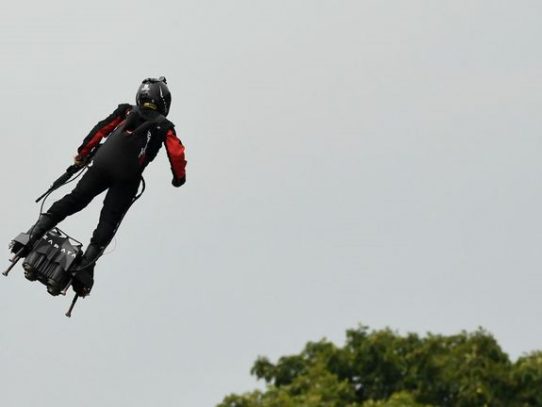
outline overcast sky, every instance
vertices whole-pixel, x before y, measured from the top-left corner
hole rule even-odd
[[[327,338],[342,345],[346,329],[362,324],[406,332],[451,334],[484,326],[513,358],[542,347],[542,253],[541,124],[542,92],[541,3],[537,1],[346,1],[342,0],[116,1],[20,1],[3,4],[0,15],[2,161],[1,240],[5,245],[4,265],[8,264],[7,242],[37,219],[39,207],[33,202],[69,164],[84,135],[121,102],[132,102],[141,79],[165,74],[173,96],[170,116],[188,152],[187,185],[175,190],[164,150],[146,172],[147,191],[128,214],[106,256],[99,261],[93,294],[78,303],[71,321],[63,316],[71,298],[49,296],[42,285],[25,281],[20,266],[0,282],[0,405],[5,406],[214,406],[228,393],[248,391],[260,386],[248,372],[258,354],[275,358],[300,351],[306,341]],[[86,243],[96,224],[102,198],[62,224],[64,230]],[[47,206],[69,191],[68,187],[52,196]]]

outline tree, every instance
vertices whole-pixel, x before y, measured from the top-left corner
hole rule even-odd
[[[432,335],[421,337],[415,334],[402,336],[390,329],[371,331],[365,326],[347,331],[345,346],[339,347],[326,340],[308,343],[300,354],[281,357],[275,364],[264,357],[258,358],[251,370],[252,374],[266,382],[267,390],[227,396],[218,407],[419,407],[442,406],[447,407],[508,406],[521,407],[542,405],[542,352],[521,357],[514,365],[502,350],[492,335],[481,329],[471,333],[465,332],[452,336]]]
[[[517,400],[518,406],[542,406],[542,351],[538,351],[522,357],[515,363],[512,373],[515,396]]]

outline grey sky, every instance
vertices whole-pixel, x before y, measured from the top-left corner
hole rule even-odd
[[[78,2],[60,0],[44,2],[21,1],[2,6],[0,15],[3,157],[0,162],[3,191],[1,240],[6,244],[37,217],[38,208],[32,201],[66,168],[85,134],[121,102],[131,102],[142,78],[165,74],[174,97],[170,116],[187,148],[188,182],[180,191],[171,187],[169,166],[163,150],[146,172],[147,192],[128,214],[108,255],[99,262],[94,294],[78,304],[72,321],[62,316],[70,299],[50,297],[40,285],[27,283],[19,268],[0,283],[0,401],[3,406],[212,406],[230,392],[248,391],[258,386],[248,372],[258,354],[274,357],[299,351],[307,341],[326,337],[342,344],[345,330],[361,323],[407,331],[449,333],[486,327],[512,357],[541,347],[542,224],[541,159],[542,56],[540,19],[542,4],[536,1],[248,1]],[[66,231],[87,243],[96,222],[102,199],[98,198],[87,210],[61,224]]]

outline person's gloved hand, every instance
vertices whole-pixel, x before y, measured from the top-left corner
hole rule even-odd
[[[77,154],[74,158],[74,165],[78,167],[82,167],[85,163],[84,164],[84,159],[83,159],[78,155]]]
[[[174,177],[172,181],[172,185],[175,187],[179,187],[183,185],[186,181],[186,177],[185,176],[181,178],[178,178]]]

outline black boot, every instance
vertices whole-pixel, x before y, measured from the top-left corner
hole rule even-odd
[[[79,296],[84,297],[90,293],[94,283],[94,267],[96,262],[103,252],[104,248],[93,244],[90,244],[87,248],[81,259],[74,270],[74,276],[72,284],[74,290]]]
[[[56,225],[56,223],[49,214],[45,213],[41,214],[38,220],[30,229],[28,233],[29,237],[28,242],[24,245],[17,242],[14,242],[10,248],[13,254],[17,254],[21,257],[26,257],[30,253],[34,246],[43,236],[46,232]]]

